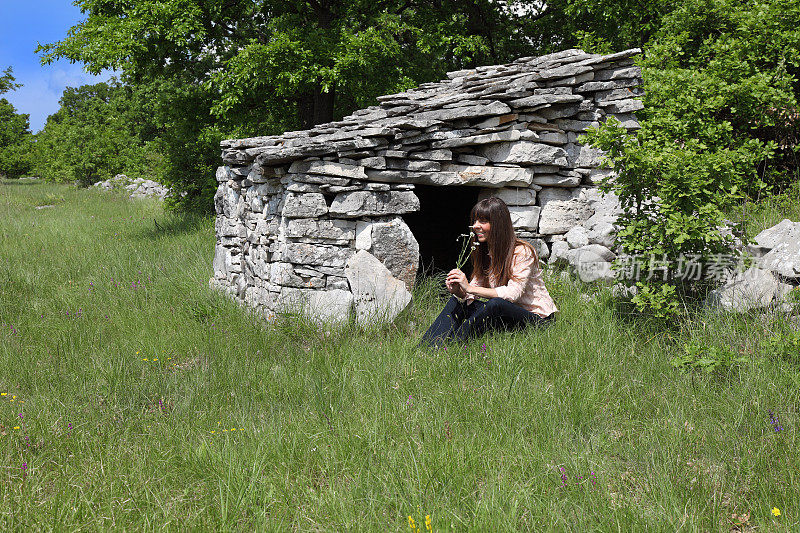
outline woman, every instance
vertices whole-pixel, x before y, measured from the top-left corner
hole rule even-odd
[[[451,270],[446,277],[446,288],[452,295],[444,309],[423,336],[422,343],[436,345],[450,340],[461,342],[481,335],[490,329],[514,329],[532,325],[543,325],[550,321],[557,309],[544,284],[536,252],[530,244],[517,238],[514,232],[508,207],[500,198],[490,197],[479,202],[473,207],[470,218],[472,230],[477,244],[471,253],[472,277],[470,281],[460,269]]]

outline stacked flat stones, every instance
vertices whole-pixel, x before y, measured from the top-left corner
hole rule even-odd
[[[610,261],[614,205],[607,206],[595,185],[610,172],[600,168],[602,153],[578,142],[579,134],[614,114],[628,130],[640,127],[633,113],[640,110],[640,70],[632,62],[639,49],[604,56],[571,50],[534,58],[522,58],[509,64],[448,73],[448,80],[425,84],[404,93],[379,97],[379,105],[360,110],[340,121],[277,136],[222,141],[223,165],[216,172],[219,187],[215,197],[217,242],[211,284],[264,311],[295,305],[311,306],[311,313],[326,319],[344,317],[354,304],[358,318],[366,319],[388,305],[391,315],[406,304],[418,263],[418,246],[401,215],[420,210],[414,184],[482,187],[481,196],[497,195],[508,203],[517,233],[536,245],[542,258],[548,258],[554,242],[566,242],[566,234],[575,227],[583,228],[581,247],[590,246]],[[366,287],[355,275],[371,277],[371,287]]]

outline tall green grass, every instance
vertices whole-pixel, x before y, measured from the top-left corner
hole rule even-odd
[[[416,349],[417,340],[444,302],[435,279],[419,284],[412,307],[391,325],[364,329],[351,325],[323,328],[289,315],[269,324],[208,288],[214,239],[212,220],[167,214],[158,203],[40,183],[3,181],[0,188],[0,368],[0,502],[0,527],[4,530],[314,530],[403,531],[411,515],[422,530],[429,514],[435,531],[554,531],[797,530],[800,513],[800,459],[797,442],[800,401],[800,354],[775,349],[768,339],[796,331],[796,317],[767,313],[738,316],[715,314],[698,315],[673,329],[660,329],[619,313],[606,289],[585,287],[555,272],[546,281],[562,313],[549,329],[495,335],[445,350]],[[722,367],[711,373],[678,370],[669,362],[690,344],[728,348],[749,361]],[[781,432],[770,423],[769,410],[780,419]]]

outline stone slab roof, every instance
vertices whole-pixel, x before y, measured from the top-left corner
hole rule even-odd
[[[640,48],[603,56],[572,49],[539,57],[519,59],[511,63],[450,72],[446,80],[423,84],[406,92],[378,97],[379,104],[355,112],[339,121],[319,125],[309,130],[287,132],[281,135],[221,141],[223,161],[230,165],[247,165],[255,163],[263,167],[279,166],[310,157],[361,155],[366,151],[389,150],[388,157],[407,157],[406,146],[411,153],[422,144],[428,149],[448,149],[460,146],[519,140],[521,132],[502,128],[511,113],[534,113],[554,105],[581,104],[584,95],[610,113],[626,113],[641,109],[640,102],[623,98],[617,93],[635,85],[640,75],[639,68],[631,65],[608,69],[610,63],[619,63],[640,53]],[[571,131],[582,131],[590,124],[574,121]],[[542,133],[553,129],[550,124],[542,123]]]

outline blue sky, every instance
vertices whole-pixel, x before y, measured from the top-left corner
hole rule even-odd
[[[56,112],[59,108],[58,101],[66,87],[75,87],[107,80],[111,77],[110,73],[99,76],[93,76],[85,72],[79,63],[71,64],[64,60],[45,66],[40,65],[39,56],[33,52],[39,43],[46,44],[63,39],[70,27],[84,18],[79,9],[72,4],[71,0],[0,0],[0,72],[11,65],[18,83],[22,83],[23,87],[3,96],[15,106],[18,112],[30,114],[31,131],[36,132],[44,126],[47,116]]]

